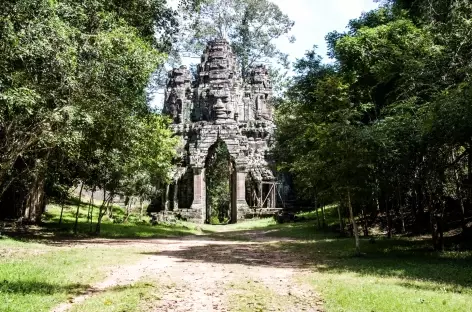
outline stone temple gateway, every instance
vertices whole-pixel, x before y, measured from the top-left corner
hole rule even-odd
[[[252,68],[247,83],[243,83],[234,55],[228,42],[224,40],[215,40],[209,43],[201,58],[195,78],[185,66],[171,70],[169,76],[163,113],[169,115],[173,120],[172,130],[182,140],[175,163],[171,185],[164,186],[159,203],[162,216],[175,215],[199,223],[207,222],[209,215],[206,202],[205,170],[209,152],[218,141],[223,141],[227,146],[231,159],[231,166],[228,175],[231,193],[230,216],[232,222],[263,213],[274,212],[277,200],[277,188],[270,153],[275,126],[273,122],[273,109],[271,105],[272,87],[268,71],[263,65]]]

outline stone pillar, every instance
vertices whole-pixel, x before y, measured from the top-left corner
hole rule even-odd
[[[179,205],[178,192],[178,186],[179,182],[177,179],[175,182],[173,198],[173,203],[174,211],[179,209]]]
[[[271,208],[277,208],[277,184],[275,183],[273,184],[272,199],[272,204]]]
[[[166,185],[165,192],[163,196],[164,204],[164,210],[167,211],[169,210],[169,199],[170,185]]]
[[[205,172],[205,168],[193,168],[194,179],[193,184],[193,188],[194,196],[192,206],[191,204],[191,209],[194,209],[197,217],[196,219],[199,219],[202,224],[205,220],[206,208],[206,193]]]
[[[245,214],[249,208],[249,207],[246,201],[246,193],[245,195],[246,188],[245,184],[246,182],[246,178],[247,172],[241,171],[235,171],[232,186],[232,199],[231,204],[232,222],[238,222],[236,221],[244,219]]]
[[[257,191],[258,197],[258,202],[257,207],[263,208],[264,198],[262,181],[259,181],[258,184],[258,193]]]

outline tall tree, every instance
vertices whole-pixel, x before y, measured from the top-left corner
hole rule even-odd
[[[333,65],[322,65],[314,50],[297,62],[296,68],[300,69],[277,113],[279,122],[277,152],[279,166],[293,173],[298,187],[319,192],[327,190],[352,210],[351,221],[355,221],[358,211],[368,212],[386,225],[387,236],[407,230],[421,232],[429,228],[434,248],[440,250],[444,248],[443,233],[449,222],[461,224],[464,235],[468,230],[465,220],[470,211],[471,200],[469,191],[472,163],[472,135],[468,121],[470,116],[471,32],[472,6],[469,1],[458,0],[444,1],[399,1],[385,1],[379,9],[369,12],[350,22],[345,33],[332,32],[326,36],[331,56],[335,61]]]
[[[283,13],[277,5],[267,0],[202,0],[191,6],[182,6],[182,14],[190,17],[185,25],[185,35],[182,39],[183,44],[182,48],[193,53],[199,53],[206,45],[209,40],[218,39],[226,39],[230,42],[239,62],[243,77],[246,78],[249,73],[249,69],[253,64],[276,61],[285,67],[288,67],[287,55],[278,49],[274,41],[284,36],[291,42],[295,39],[288,34],[295,23],[287,15]]]
[[[0,42],[0,216],[39,219],[44,202],[42,192],[49,162],[53,156],[60,154],[70,162],[79,161],[73,168],[79,168],[93,158],[110,159],[127,148],[127,134],[132,125],[129,121],[132,116],[143,117],[151,113],[146,102],[145,90],[152,72],[163,61],[169,41],[176,25],[172,11],[168,9],[163,1],[103,1],[99,0],[77,1],[72,0],[54,1],[38,0],[4,1],[1,14]],[[154,36],[154,30],[169,35]],[[79,175],[81,181],[85,181],[85,175]]]

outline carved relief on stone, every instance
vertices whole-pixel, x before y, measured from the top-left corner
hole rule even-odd
[[[174,70],[169,73],[169,79],[164,108],[164,112],[172,117],[174,121],[172,128],[175,134],[182,138],[184,149],[179,150],[179,161],[175,160],[177,165],[189,169],[204,168],[210,147],[219,139],[224,141],[235,164],[237,172],[243,176],[247,173],[256,181],[274,181],[269,152],[275,127],[273,123],[273,110],[270,104],[272,93],[272,87],[268,70],[263,66],[257,66],[251,71],[249,80],[243,85],[238,68],[237,63],[230,46],[225,40],[216,40],[209,43],[201,58],[201,63],[197,69],[197,76],[192,88],[190,71],[183,67]],[[195,175],[188,183],[196,183],[187,188],[193,188],[195,197],[202,198],[202,202],[198,202],[195,209],[200,209],[205,197],[204,178]],[[238,208],[245,203],[244,194],[238,200]],[[242,185],[237,184],[244,191],[244,182],[239,181]]]
[[[250,73],[250,78],[249,82],[251,86],[251,90],[253,95],[255,116],[255,119],[259,119],[263,120],[272,121],[273,119],[273,108],[270,103],[272,94],[272,86],[268,69],[264,66],[260,65],[252,69]]]
[[[169,115],[173,119],[174,123],[179,123],[189,121],[190,117],[190,112],[192,109],[192,100],[191,75],[189,70],[184,66],[170,71],[168,75],[169,79],[167,84],[166,99],[163,110],[163,113]]]

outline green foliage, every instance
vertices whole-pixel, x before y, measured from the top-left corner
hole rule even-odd
[[[432,229],[433,244],[436,249],[443,249],[441,241],[445,227],[452,227],[459,222],[464,232],[472,201],[470,193],[465,191],[469,184],[463,182],[472,176],[472,134],[469,124],[471,57],[472,8],[469,1],[386,1],[379,9],[366,13],[349,23],[347,33],[329,33],[327,39],[334,64],[324,65],[314,49],[294,65],[298,74],[288,92],[285,101],[278,106],[277,118],[278,122],[276,155],[280,169],[291,172],[302,197],[311,200],[339,201],[349,208],[349,196],[353,202],[354,214],[368,213],[372,222],[386,222],[389,237],[393,227],[401,227],[400,232],[407,230],[421,232],[428,228]],[[425,216],[426,212],[433,217],[428,220]],[[406,218],[411,220],[405,225]]]
[[[244,78],[249,74],[249,68],[257,63],[276,60],[286,68],[288,68],[287,55],[278,49],[274,41],[279,38],[288,35],[294,24],[280,9],[277,5],[267,0],[204,0],[197,3],[193,6],[182,6],[182,14],[189,20],[185,26],[185,35],[182,41],[184,49],[199,54],[205,47],[208,41],[218,38],[229,40],[237,58]],[[289,37],[289,42],[295,39]]]
[[[210,219],[207,221],[211,224],[225,224],[229,222],[230,215],[229,210],[231,205],[230,200],[231,195],[230,188],[230,181],[232,166],[229,152],[225,142],[218,140],[209,153],[207,161],[205,180],[206,178],[207,196],[207,208],[210,212]]]
[[[70,0],[56,1],[40,0],[5,1],[0,14],[0,39],[0,199],[10,207],[11,195],[1,196],[11,187],[29,189],[39,181],[46,179],[49,188],[63,194],[67,188],[80,182],[92,188],[106,188],[115,193],[121,191],[124,186],[136,196],[150,196],[151,183],[165,180],[172,157],[173,141],[165,119],[154,115],[147,105],[146,89],[151,75],[164,58],[176,29],[175,14],[160,0],[107,1],[89,0],[83,2]],[[21,211],[13,212],[3,211],[0,216],[25,217]],[[137,174],[131,177],[131,170],[135,170]],[[136,186],[129,186],[134,178]]]

